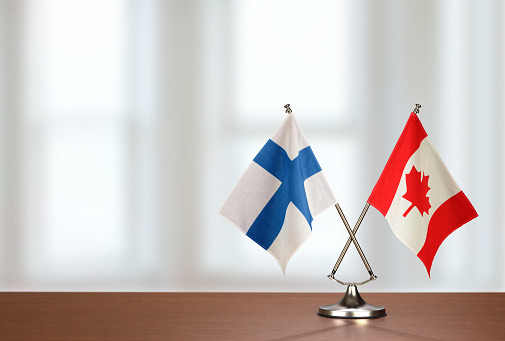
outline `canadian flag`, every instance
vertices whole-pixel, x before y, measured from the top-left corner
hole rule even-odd
[[[388,221],[395,235],[419,257],[427,269],[429,276],[434,257],[442,242],[455,230],[478,216],[473,206],[451,176],[445,165],[431,143],[419,119],[416,114],[412,113],[386,165],[367,202],[381,212]]]

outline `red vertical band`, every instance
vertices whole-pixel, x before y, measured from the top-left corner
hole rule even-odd
[[[443,241],[454,231],[466,223],[478,216],[476,211],[464,193],[461,191],[447,200],[435,211],[429,223],[425,242],[422,249],[419,251],[418,256],[421,259],[430,275],[431,266],[435,255]]]

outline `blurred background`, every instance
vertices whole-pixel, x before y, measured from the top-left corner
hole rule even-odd
[[[421,104],[420,117],[430,138],[458,184],[473,203],[480,216],[453,233],[439,249],[429,278],[421,261],[394,236],[386,220],[373,207],[368,211],[357,237],[378,279],[360,291],[501,291],[505,290],[504,209],[505,126],[503,110],[505,103],[505,2],[498,0],[423,0],[413,1],[391,0],[234,0],[0,0],[0,290],[103,291],[345,291],[327,278],[348,236],[336,210],[327,210],[314,221],[312,236],[289,261],[285,277],[274,258],[216,213],[252,159],[285,118],[283,106],[289,103],[351,225],[356,221],[416,102]],[[335,277],[348,281],[362,281],[369,277],[353,245]]]

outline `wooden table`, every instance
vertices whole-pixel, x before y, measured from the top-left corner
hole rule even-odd
[[[123,340],[344,340],[505,340],[505,293],[360,293],[368,303],[385,306],[388,316],[377,319],[357,320],[346,320],[321,317],[317,315],[319,305],[336,303],[344,293],[96,293],[2,292],[0,296],[0,340]]]

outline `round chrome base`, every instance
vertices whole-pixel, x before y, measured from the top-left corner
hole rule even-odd
[[[376,318],[386,316],[385,307],[372,305],[367,303],[363,300],[358,292],[356,285],[352,284],[347,286],[347,290],[343,298],[337,303],[330,305],[324,305],[319,308],[318,315],[326,317],[337,318],[362,319],[363,318]]]

